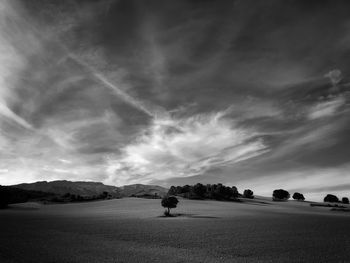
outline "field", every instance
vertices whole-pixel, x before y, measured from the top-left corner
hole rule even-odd
[[[168,218],[162,217],[163,209],[160,205],[160,200],[127,198],[114,200],[56,205],[40,205],[34,204],[16,205],[9,209],[0,211],[0,263],[19,262],[146,262],[321,262],[350,262],[350,213],[333,211],[323,207],[310,207],[308,203],[292,201],[286,203],[249,201],[242,203],[210,201],[197,201],[181,199],[177,209],[172,210],[178,217]]]

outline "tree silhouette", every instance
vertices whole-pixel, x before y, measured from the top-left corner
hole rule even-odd
[[[237,187],[235,186],[233,186],[231,187],[232,191],[232,197],[235,199],[239,197],[239,193]]]
[[[192,187],[194,195],[198,197],[199,198],[205,198],[206,191],[207,187],[200,183],[198,183]]]
[[[169,195],[174,195],[178,194],[177,188],[175,186],[171,186],[168,192]]]
[[[224,200],[236,200],[239,196],[237,187],[233,186],[232,187],[226,186],[220,183],[218,184],[209,184],[205,185],[198,183],[192,186],[188,185],[182,186],[171,186],[168,192],[169,196],[175,195],[176,196],[181,196],[185,198],[194,199],[204,199],[209,198],[207,199]]]
[[[296,200],[301,201],[299,200],[304,201],[305,199],[303,195],[303,194],[296,192],[295,192],[292,197],[295,201]]]
[[[342,203],[345,204],[349,204],[349,199],[347,197],[343,197],[342,199]]]
[[[337,196],[330,194],[326,194],[328,195],[324,198],[324,202],[339,202],[339,200]]]
[[[290,195],[288,191],[281,189],[277,189],[273,191],[273,201],[287,201],[290,197]]]
[[[164,213],[166,216],[170,216],[170,209],[172,208],[176,208],[179,201],[178,200],[175,196],[167,196],[162,199],[161,204],[164,208],[168,208],[167,209]]]
[[[247,190],[244,190],[243,195],[243,197],[253,199],[254,198],[253,191],[249,189],[245,189]]]

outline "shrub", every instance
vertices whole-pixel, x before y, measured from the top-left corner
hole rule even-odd
[[[162,199],[161,204],[164,208],[168,208],[167,209],[164,213],[166,216],[170,216],[170,209],[172,208],[176,208],[179,201],[178,200],[175,196],[167,196]]]
[[[339,202],[339,200],[337,196],[330,194],[326,194],[328,195],[324,198],[324,202]]]
[[[253,191],[249,189],[245,189],[247,190],[244,190],[243,195],[243,197],[253,199],[254,198]]]
[[[303,194],[296,192],[295,192],[292,197],[294,200],[303,201],[306,199],[304,197]]]
[[[342,203],[345,204],[349,204],[349,199],[347,197],[343,197],[342,199]]]
[[[290,197],[290,195],[288,191],[281,189],[277,189],[273,191],[273,201],[287,201]]]

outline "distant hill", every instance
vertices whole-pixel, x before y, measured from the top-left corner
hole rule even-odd
[[[168,191],[168,189],[159,186],[153,185],[144,185],[140,184],[128,185],[121,187],[106,185],[100,182],[93,182],[77,181],[75,182],[63,180],[53,181],[49,182],[45,181],[41,181],[33,183],[27,183],[15,185],[12,186],[20,189],[53,193],[61,195],[64,195],[68,193],[76,195],[85,196],[95,196],[99,195],[104,192],[108,192],[111,197],[128,197],[132,196],[141,197],[154,196],[156,193],[159,197],[165,195]]]
[[[99,195],[104,192],[108,192],[111,196],[116,197],[120,197],[121,195],[118,187],[106,185],[102,183],[98,182],[93,182],[77,181],[75,182],[63,180],[59,180],[57,181],[53,181],[49,182],[45,181],[41,181],[33,183],[25,183],[12,186],[14,187],[26,190],[33,190],[37,191],[48,192],[57,194],[64,195],[68,193],[76,195],[85,196],[90,196]]]
[[[120,187],[121,193],[125,196],[133,196],[140,197],[153,196],[157,195],[158,196],[164,196],[168,193],[168,189],[160,186],[154,185],[132,184],[134,185],[127,185]]]

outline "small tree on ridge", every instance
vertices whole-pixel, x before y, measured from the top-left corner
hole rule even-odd
[[[303,201],[305,200],[305,196],[304,198],[303,194],[296,192],[295,192],[292,197],[294,200]]]
[[[249,189],[245,189],[247,190],[244,190],[243,195],[246,199],[247,198],[253,199],[254,198],[253,191]]]
[[[289,192],[283,189],[277,189],[273,191],[273,201],[287,201],[290,197],[290,196]]]
[[[337,196],[330,194],[326,194],[328,195],[324,198],[324,202],[339,202],[339,200]]]
[[[349,204],[349,198],[345,197],[342,198],[342,203],[345,204]]]

